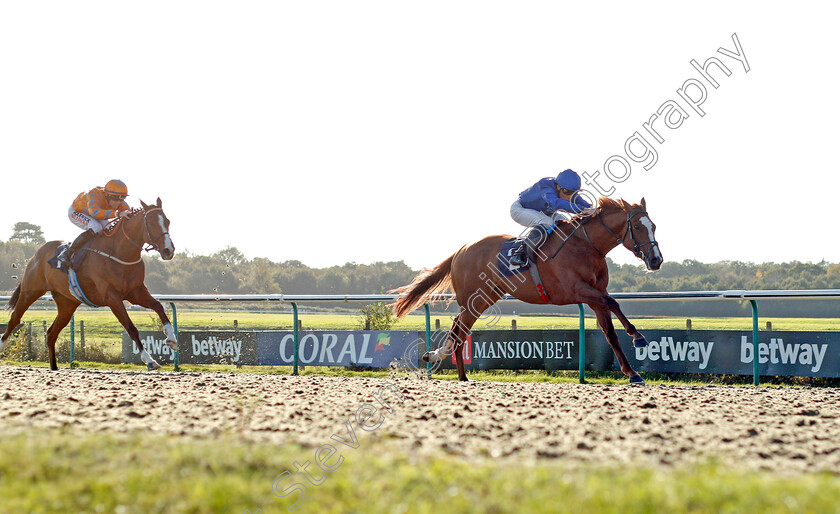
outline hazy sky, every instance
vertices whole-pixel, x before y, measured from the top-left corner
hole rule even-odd
[[[838,119],[837,12],[826,12],[825,3],[739,6],[731,2],[676,3],[512,2],[31,2],[2,2],[0,9],[0,239],[7,240],[16,221],[40,224],[48,239],[73,239],[78,233],[65,214],[76,193],[118,177],[128,184],[132,206],[162,198],[177,249],[206,255],[231,244],[251,258],[297,259],[311,266],[401,260],[416,268],[436,265],[462,245],[494,233],[520,233],[508,207],[532,182],[568,168],[599,175],[598,182],[631,202],[646,198],[665,260],[840,261],[836,222]],[[677,92],[691,78],[707,89],[701,117]],[[656,164],[632,162],[626,152],[641,154],[641,143],[625,144],[637,130],[657,153]],[[732,73],[728,76],[712,64],[709,73],[720,85],[715,90],[689,62],[703,63],[716,56]],[[614,158],[610,170],[620,183],[604,178],[604,164],[614,154],[632,165],[628,174]],[[650,117],[663,107],[670,112],[673,129]],[[732,34],[737,34],[746,64],[717,50],[737,51]],[[615,249],[609,256],[619,262],[638,262],[627,250]],[[690,80],[684,93],[697,99],[702,91]],[[665,141],[660,143],[642,126],[647,122]]]

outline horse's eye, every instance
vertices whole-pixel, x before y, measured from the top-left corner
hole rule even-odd
[[[641,226],[637,224],[635,224],[634,227],[634,229],[639,230],[641,230]]]

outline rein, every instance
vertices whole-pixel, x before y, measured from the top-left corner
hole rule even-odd
[[[151,241],[151,235],[148,226],[148,214],[157,210],[163,211],[161,207],[155,207],[151,209],[143,211],[144,243],[140,245],[132,239],[126,231],[126,225],[127,219],[122,219],[118,222],[118,226],[115,226],[111,235],[115,233],[118,228],[121,234],[134,246],[143,251],[147,251],[158,250],[159,246]],[[120,259],[111,254],[98,250],[90,248],[86,248],[85,250],[104,256],[120,264],[128,266],[137,264],[142,262],[142,256],[135,261],[129,262]],[[158,239],[164,238],[168,234],[168,230],[164,229]],[[115,245],[112,245],[112,252]]]
[[[654,240],[640,245],[636,241],[632,228],[632,219],[639,215],[646,215],[647,211],[638,211],[632,214],[627,213],[626,227],[623,235],[620,237],[605,224],[602,217],[597,217],[608,233],[614,237],[618,244],[624,246],[624,240],[629,232],[633,247],[632,251],[635,256],[640,259],[644,259],[651,250],[658,246],[658,242]],[[585,225],[591,221],[594,217],[588,217],[575,227],[575,228],[561,243],[550,258],[554,259],[559,252],[580,227],[582,228],[585,237],[596,251],[603,256],[606,256],[594,244],[586,230]],[[643,252],[642,248],[648,245],[652,246],[647,252]]]
[[[551,259],[554,259],[559,252],[564,246],[569,239],[573,236],[578,229],[582,227],[592,219],[588,218],[582,223],[578,224],[572,232],[567,236],[563,240],[559,246],[552,255]],[[586,232],[584,227],[584,233],[591,244],[591,240]]]

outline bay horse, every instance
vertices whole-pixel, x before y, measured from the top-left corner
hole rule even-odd
[[[89,246],[78,251],[89,253],[75,272],[84,296],[95,305],[109,307],[141,352],[141,357],[150,371],[161,367],[144,349],[137,329],[129,317],[123,301],[151,309],[160,317],[166,337],[166,343],[175,350],[177,345],[174,329],[161,303],[152,297],[144,283],[145,266],[140,255],[145,245],[157,251],[164,260],[171,260],[176,252],[169,233],[170,222],[162,209],[162,203],[159,197],[155,205],[147,205],[141,201],[142,208],[133,211],[93,238]],[[13,293],[7,307],[13,311],[5,332],[0,339],[0,351],[18,325],[24,313],[37,300],[49,290],[59,313],[47,331],[47,344],[51,370],[57,370],[55,344],[60,332],[68,323],[81,302],[71,293],[67,273],[51,267],[48,261],[54,257],[61,241],[50,241],[41,246],[27,264],[22,279]]]
[[[621,322],[627,334],[632,336],[636,347],[648,345],[646,339],[624,315],[615,299],[606,292],[609,280],[606,254],[621,244],[644,262],[648,271],[658,270],[664,261],[655,238],[655,226],[648,215],[644,197],[638,205],[601,197],[593,213],[577,216],[569,220],[558,220],[531,262],[538,270],[545,289],[540,290],[529,272],[507,277],[500,273],[497,261],[502,244],[510,239],[509,235],[490,236],[463,247],[433,269],[419,273],[412,283],[390,291],[401,295],[392,306],[397,317],[401,318],[426,302],[430,296],[452,289],[460,309],[443,345],[434,351],[425,353],[422,358],[427,362],[440,362],[454,351],[459,380],[467,381],[461,347],[475,322],[485,310],[507,294],[530,304],[551,303],[557,305],[585,303],[595,312],[598,323],[618,360],[621,371],[630,378],[630,382],[642,384],[644,380],[630,365],[620,345],[611,317],[611,312]]]

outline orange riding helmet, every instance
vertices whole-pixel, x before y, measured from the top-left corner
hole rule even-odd
[[[121,197],[126,197],[128,194],[127,188],[124,182],[115,179],[108,181],[104,188],[105,193],[111,195]]]

